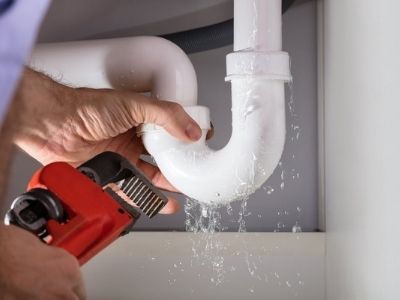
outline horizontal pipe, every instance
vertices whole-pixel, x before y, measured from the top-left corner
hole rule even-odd
[[[164,39],[156,37],[144,36],[142,37],[126,38],[46,44],[41,44],[36,47],[31,58],[30,65],[37,70],[44,71],[63,83],[78,87],[127,89],[139,92],[151,92],[154,97],[165,100],[176,101],[185,106],[197,105],[197,80],[195,71],[190,61],[181,49],[174,44]]]

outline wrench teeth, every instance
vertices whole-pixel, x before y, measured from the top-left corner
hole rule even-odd
[[[159,189],[155,187],[142,171],[121,155],[117,153],[107,151],[99,154],[88,161],[79,166],[78,170],[84,175],[106,190],[110,188],[109,193],[120,203],[120,199],[124,202],[122,206],[130,208],[138,214],[139,209],[150,218],[156,215],[166,204],[168,200]],[[109,184],[114,184],[115,186],[110,187]],[[122,192],[125,197],[120,197]]]
[[[130,177],[125,179],[121,186],[121,190],[136,206],[140,208],[142,212],[150,218],[154,216],[166,205],[167,201],[166,197],[158,191],[150,181],[142,174],[138,172]]]

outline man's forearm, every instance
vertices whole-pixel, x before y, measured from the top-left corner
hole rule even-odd
[[[27,68],[24,72],[16,92],[12,101],[0,130],[0,199],[4,198],[7,184],[7,176],[9,167],[12,160],[13,148],[13,142],[16,140],[24,140],[29,138],[30,131],[38,129],[37,123],[40,118],[41,113],[44,109],[49,107],[49,103],[42,103],[45,101],[43,95],[46,93],[56,93],[57,89],[54,88],[55,82],[46,76]],[[31,117],[36,116],[36,118]]]
[[[68,100],[67,87],[61,85],[45,75],[27,68],[23,75],[15,101],[19,102],[19,113],[21,116],[19,125],[16,131],[15,142],[20,146],[26,143],[36,142],[39,140],[45,141],[49,136],[53,135],[59,125],[64,123],[63,117],[69,106],[67,104]]]

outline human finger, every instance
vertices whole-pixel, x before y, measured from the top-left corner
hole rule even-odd
[[[136,165],[145,174],[147,178],[149,178],[154,185],[159,188],[162,189],[172,192],[179,192],[164,176],[161,172],[159,168],[143,160],[139,159]]]
[[[168,201],[166,205],[161,209],[159,213],[162,214],[171,214],[175,213],[179,211],[181,206],[177,199],[170,197],[168,197]]]
[[[186,141],[197,141],[201,136],[201,130],[199,126],[185,111],[182,106],[177,103],[173,102],[154,99],[139,94],[135,97],[135,101],[129,101],[132,117],[137,123],[153,123],[163,127],[172,135],[179,139]]]

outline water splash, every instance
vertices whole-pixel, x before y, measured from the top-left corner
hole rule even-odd
[[[223,224],[221,212],[226,211],[227,215],[238,224],[238,232],[242,233],[247,231],[246,224],[246,218],[252,214],[248,209],[247,202],[250,194],[254,192],[254,177],[255,173],[260,171],[257,165],[257,157],[253,153],[253,159],[249,167],[254,172],[250,172],[249,178],[240,178],[240,174],[235,174],[240,182],[235,192],[242,198],[238,215],[235,215],[231,204],[223,206],[219,205],[205,204],[188,198],[184,208],[186,216],[185,224],[186,226],[186,231],[194,233],[192,240],[192,254],[191,265],[197,263],[212,270],[212,276],[208,279],[210,283],[217,286],[223,283],[227,273],[236,272],[236,267],[232,266],[227,266],[224,257],[226,246],[219,237],[219,233],[228,230]],[[300,179],[300,174],[292,165],[295,159],[295,154],[290,154],[290,160],[285,162],[285,169],[281,160],[278,166],[280,173],[280,183],[276,186],[267,185],[262,188],[269,197],[275,191],[284,190],[287,186],[287,181]],[[270,278],[267,274],[265,270],[259,270],[258,266],[262,263],[262,256],[254,254],[248,250],[247,245],[243,245],[243,250],[235,254],[243,256],[248,272],[251,277],[264,282],[269,282]],[[287,103],[291,122],[288,132],[288,142],[293,143],[297,142],[301,136],[301,130],[295,110],[293,95],[293,85],[290,83],[290,101]],[[249,117],[259,109],[258,104],[258,99],[254,98],[258,95],[246,94],[247,101],[239,108],[245,121]],[[301,227],[297,220],[295,225],[291,227],[292,223],[287,225],[282,221],[278,221],[276,231],[286,231],[301,232]],[[279,273],[269,270],[271,278],[276,280],[279,285],[287,286],[289,288],[296,285],[296,281],[288,281],[280,277]],[[279,214],[283,217],[289,215],[295,215],[299,218],[301,211],[301,207],[297,206],[296,211],[292,211],[282,210]],[[194,154],[193,156],[188,156],[194,165],[203,156]],[[176,271],[184,269],[178,264],[171,269]],[[254,286],[249,287],[250,294],[254,292]],[[298,277],[298,286],[302,280]],[[286,163],[290,164],[290,168],[287,168]],[[261,214],[257,214],[258,218],[261,219]],[[202,274],[198,274],[199,279]]]
[[[302,232],[302,228],[301,227],[298,223],[298,222],[297,220],[294,226],[293,224],[292,231],[294,233],[298,233]]]
[[[209,205],[187,198],[184,209],[186,216],[185,224],[186,226],[186,231],[195,233],[195,235],[192,239],[192,265],[194,260],[201,265],[212,269],[214,275],[210,278],[210,282],[216,285],[222,284],[226,271],[224,267],[224,259],[223,252],[226,246],[223,243],[218,237],[218,233],[227,229],[222,224],[222,219],[220,209],[221,206],[215,205]]]
[[[261,187],[263,188],[261,189],[265,190],[268,195],[270,195],[274,192],[274,188],[268,185],[268,186]]]

